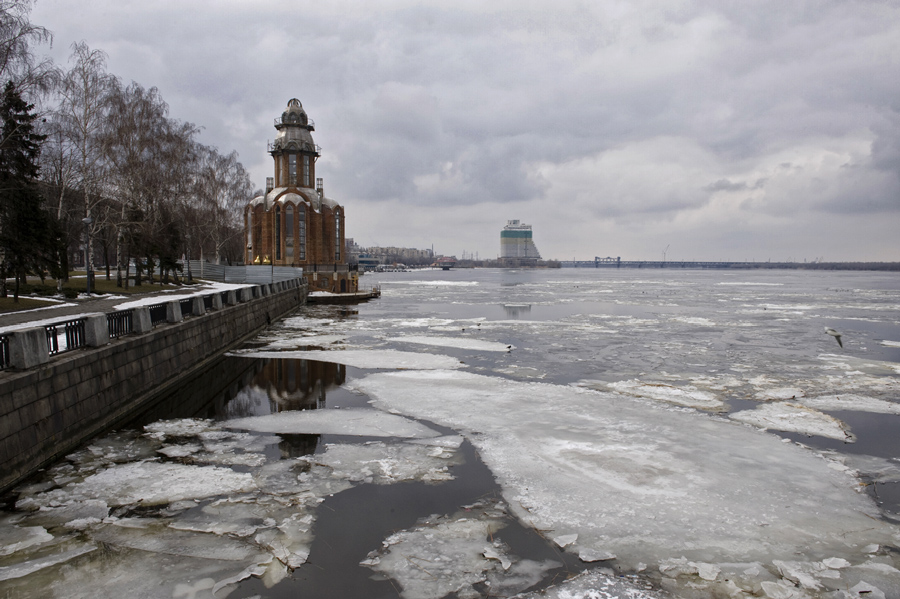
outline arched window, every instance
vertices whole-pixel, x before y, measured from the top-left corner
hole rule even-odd
[[[282,236],[281,231],[281,207],[276,204],[275,211],[275,259],[280,261],[281,257],[281,240]]]
[[[254,208],[252,216],[252,228],[254,244],[254,256],[253,263],[259,263],[263,259],[264,253],[262,231],[262,220],[263,206],[259,205]]]
[[[294,259],[294,209],[292,205],[288,204],[285,208],[285,257],[288,264],[292,264]]]
[[[301,204],[298,208],[298,228],[297,233],[298,259],[302,261],[306,261],[306,235],[307,231],[306,222],[306,210],[305,205]]]
[[[288,185],[297,185],[297,154],[290,154],[288,158],[289,158],[289,180]]]
[[[340,263],[341,257],[341,228],[342,224],[340,211],[335,211],[335,261]]]
[[[253,256],[253,245],[252,206],[249,206],[245,212],[245,230],[247,233],[245,253],[247,262],[252,264]]]
[[[303,155],[303,187],[310,187],[310,157],[307,155]]]

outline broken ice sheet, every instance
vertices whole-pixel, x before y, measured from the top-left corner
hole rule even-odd
[[[655,592],[636,582],[623,577],[617,577],[610,574],[598,571],[587,571],[563,582],[552,586],[539,592],[534,592],[517,596],[517,599],[658,599],[668,596],[662,593]]]
[[[30,547],[41,545],[53,540],[54,536],[48,532],[41,526],[18,526],[5,521],[0,524],[0,556],[5,556]]]
[[[355,409],[330,409],[294,411],[287,411],[267,415],[229,420],[223,424],[229,428],[281,434],[328,434],[379,437],[425,438],[439,436],[436,431],[407,418],[372,409]]]
[[[580,381],[579,386],[604,391],[608,389],[621,394],[667,402],[687,407],[708,410],[720,410],[724,408],[724,402],[712,393],[699,390],[692,386],[678,387],[662,383],[654,383],[637,380],[629,380],[610,383],[604,383],[597,381]]]
[[[404,481],[417,480],[428,482],[443,482],[453,478],[447,467],[458,464],[460,459],[455,451],[447,451],[442,447],[430,447],[419,444],[403,443],[394,443],[390,444],[378,442],[360,445],[352,444],[328,444],[325,453],[314,456],[315,465],[331,467],[332,471],[331,477],[357,482],[388,484]]]
[[[350,384],[376,400],[375,405],[429,420],[465,433],[503,488],[504,495],[518,518],[540,530],[578,532],[578,541],[565,549],[576,554],[587,548],[614,553],[623,569],[636,569],[638,564],[685,556],[694,561],[709,563],[795,559],[814,549],[855,562],[863,545],[894,543],[900,529],[878,518],[880,513],[870,498],[857,492],[858,480],[848,473],[835,470],[817,454],[760,431],[710,415],[568,386],[521,382],[458,371],[374,373]]]
[[[163,598],[182,599],[221,599],[225,594],[213,595],[212,590],[219,581],[227,581],[239,576],[247,569],[248,565],[239,561],[185,556],[176,552],[135,550],[124,547],[107,547],[79,557],[76,566],[48,569],[45,577],[41,571],[23,580],[22,595],[17,595],[14,590],[11,597],[84,599]],[[267,555],[263,563],[273,558]],[[214,549],[211,545],[211,556]]]
[[[753,425],[765,429],[771,429],[825,437],[854,443],[855,438],[841,421],[831,416],[810,408],[797,404],[784,402],[776,402],[761,405],[752,410],[746,410],[728,414],[731,419]]]
[[[132,504],[149,505],[161,505],[180,500],[251,491],[256,488],[251,475],[246,473],[237,473],[230,469],[211,466],[197,466],[151,462],[137,462],[129,464],[116,465],[88,477],[81,482],[71,484],[64,487],[20,499],[16,506],[22,509],[34,509],[93,499],[104,500],[111,506],[120,506]]]
[[[530,560],[522,560],[510,555],[498,532],[504,525],[502,521],[486,517],[476,519],[458,516],[433,517],[410,530],[397,532],[386,539],[381,550],[370,554],[361,564],[398,581],[403,599],[439,599],[452,592],[461,598],[471,598],[484,596],[472,586],[484,582],[491,596],[507,596],[534,585],[541,580],[547,571],[562,564],[553,561],[537,562]]]
[[[417,352],[407,352],[385,349],[378,350],[344,350],[328,351],[324,350],[304,351],[285,351],[277,352],[252,350],[248,351],[230,352],[226,355],[238,357],[275,359],[301,359],[335,363],[362,369],[453,369],[461,367],[462,363],[455,358],[449,356],[429,354]]]
[[[387,338],[388,341],[417,344],[440,347],[445,347],[462,349],[466,350],[496,352],[508,352],[513,346],[498,342],[487,341],[466,337],[412,336],[414,335]]]
[[[842,395],[826,395],[801,399],[799,403],[813,409],[832,411],[858,411],[889,414],[900,414],[900,403],[854,394],[844,394]]]

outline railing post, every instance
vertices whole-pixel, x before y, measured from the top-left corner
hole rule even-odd
[[[181,322],[183,318],[180,302],[178,301],[171,301],[166,303],[166,321],[169,323],[174,323]]]
[[[110,338],[109,333],[108,322],[105,314],[101,315],[89,315],[84,318],[84,329],[85,335],[84,344],[89,347],[98,347],[108,344]]]
[[[152,323],[149,306],[138,307],[133,309],[133,332],[137,334],[143,334],[152,331]]]
[[[9,344],[10,365],[17,369],[26,369],[46,363],[50,361],[47,333],[45,327],[36,327],[8,332]]]
[[[202,315],[206,313],[205,306],[202,296],[195,296],[192,301],[191,315],[196,316]]]

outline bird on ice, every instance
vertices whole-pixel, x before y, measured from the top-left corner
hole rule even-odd
[[[837,331],[829,327],[825,327],[825,332],[829,335],[833,336],[836,340],[841,348],[843,347],[841,339],[841,334]]]

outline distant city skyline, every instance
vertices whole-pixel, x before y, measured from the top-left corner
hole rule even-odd
[[[323,4],[225,1],[159,2],[37,0],[29,19],[54,33],[54,46],[37,48],[65,67],[73,41],[107,52],[109,73],[159,90],[174,117],[204,127],[199,141],[227,152],[235,149],[259,189],[273,169],[265,144],[273,139],[272,122],[290,98],[297,97],[316,124],[315,141],[323,147],[317,167],[327,194],[346,208],[348,235],[364,246],[434,247],[435,254],[500,256],[499,232],[509,219],[533,225],[533,238],[545,259],[567,260],[611,256],[640,260],[693,260],[900,261],[900,78],[895,76],[900,48],[900,5],[889,3],[682,2],[674,5],[651,2],[608,3],[550,2],[339,2]]]

